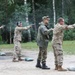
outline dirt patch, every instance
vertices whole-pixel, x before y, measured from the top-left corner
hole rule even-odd
[[[54,70],[54,56],[52,52],[48,52],[47,63],[47,65],[52,69],[48,70],[43,70],[35,67],[36,63],[37,55],[38,55],[38,51],[32,51],[24,50],[26,51],[22,51],[23,58],[22,56],[23,60],[25,57],[30,57],[34,59],[34,61],[26,62],[28,61],[14,62],[16,63],[12,62],[12,53],[14,52],[10,51],[12,52],[6,51],[4,51],[8,53],[7,54],[8,56],[0,56],[0,58],[2,58],[0,61],[0,75],[75,75],[75,72],[68,71],[66,72],[59,72]],[[75,56],[73,55],[64,55],[64,63],[63,67],[66,68],[67,68],[71,66],[75,66]],[[1,60],[5,57],[7,57],[3,60]]]

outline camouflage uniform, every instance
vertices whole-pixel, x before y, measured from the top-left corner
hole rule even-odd
[[[55,61],[55,65],[62,66],[63,62],[63,51],[62,47],[63,39],[64,34],[63,33],[65,29],[71,29],[75,27],[71,25],[67,26],[69,25],[61,25],[58,23],[54,26],[53,35],[52,42],[52,46],[54,51]]]
[[[21,44],[20,43],[22,39],[21,37],[22,35],[22,30],[27,30],[29,27],[30,26],[26,27],[18,27],[18,25],[15,29],[14,34],[14,41],[13,39],[14,43],[14,53],[13,58],[17,58],[21,57]]]
[[[51,30],[52,29],[47,29],[47,28],[43,22],[42,21],[38,29],[37,42],[38,47],[39,45],[39,49],[38,60],[39,60],[43,62],[46,62],[47,54],[47,48],[49,40],[49,33]]]

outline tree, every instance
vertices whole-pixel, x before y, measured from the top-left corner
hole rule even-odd
[[[53,14],[54,18],[53,16],[54,20],[54,26],[56,22],[56,16],[55,5],[55,0],[53,0],[53,10],[54,16]]]
[[[64,17],[64,0],[62,0],[62,17]]]
[[[35,11],[34,0],[32,0],[32,7],[33,13],[33,17],[35,28],[35,39],[36,37],[37,30],[36,26],[36,22]]]

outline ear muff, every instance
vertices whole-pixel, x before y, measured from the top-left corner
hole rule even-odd
[[[17,22],[17,26],[19,26],[21,22]]]

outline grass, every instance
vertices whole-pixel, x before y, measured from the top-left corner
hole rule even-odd
[[[64,41],[63,44],[63,48],[64,52],[68,53],[69,54],[75,54],[75,41]],[[33,50],[38,49],[38,47],[36,43],[37,42],[29,42],[27,43],[23,43],[21,44],[23,49]],[[0,47],[0,49],[13,49],[14,48],[14,44],[1,44]],[[48,49],[49,51],[52,50],[51,43],[51,41],[48,46]]]
[[[37,48],[37,46],[36,42],[30,42],[26,43],[21,43],[22,48],[26,49],[30,49]],[[1,49],[5,48],[3,49],[10,49],[14,48],[14,44],[1,44],[0,47]]]
[[[38,48],[37,43],[35,42],[29,42],[25,43],[21,43],[22,48],[25,49],[34,49]],[[0,49],[10,49],[14,48],[14,44],[1,44],[0,47]],[[52,46],[50,44],[52,43],[49,43],[50,47],[47,48],[50,48]]]
[[[63,50],[68,54],[75,54],[75,40],[73,41],[64,41],[63,44]]]

